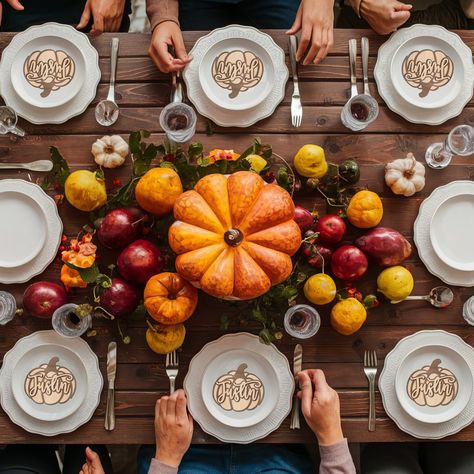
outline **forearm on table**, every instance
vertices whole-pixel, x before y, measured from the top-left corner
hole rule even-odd
[[[148,474],[177,474],[178,470],[178,468],[170,466],[166,464],[164,464],[153,458],[151,462]]]
[[[173,21],[178,24],[179,24],[178,16],[179,12],[178,0],[146,0],[146,8],[147,14],[150,22],[151,28],[151,32],[159,24],[165,21]]]
[[[319,474],[356,474],[355,467],[348,446],[347,439],[344,439],[336,444],[328,445],[320,445],[319,448],[321,461],[320,463]]]

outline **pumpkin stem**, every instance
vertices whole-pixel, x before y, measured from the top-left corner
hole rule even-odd
[[[439,365],[441,364],[441,360],[440,359],[437,359],[433,360],[428,371],[428,375],[432,374],[436,374],[440,373],[440,370]]]
[[[57,357],[52,357],[50,361],[48,363],[46,369],[45,367],[45,372],[53,372],[57,371],[57,363],[59,362],[59,358]]]
[[[224,234],[224,240],[227,244],[228,245],[232,247],[237,247],[243,240],[243,234],[239,229],[235,229],[234,228],[227,230]]]
[[[245,379],[245,369],[248,367],[247,364],[243,363],[244,364],[240,364],[238,368],[233,377],[234,381],[235,380],[240,378]]]
[[[413,154],[411,153],[410,152],[407,156],[408,159],[409,157],[412,161],[411,168],[404,171],[403,176],[409,179],[415,174],[415,169],[417,162]]]

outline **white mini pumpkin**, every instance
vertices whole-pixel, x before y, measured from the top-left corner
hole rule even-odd
[[[126,141],[120,135],[113,135],[111,136],[105,136],[97,140],[93,143],[91,151],[97,164],[105,168],[115,168],[120,166],[124,163],[125,159],[129,152],[129,147]]]
[[[408,153],[406,158],[394,160],[394,161],[387,164],[385,168],[385,180],[387,184],[395,194],[399,194],[408,197],[423,189],[425,185],[425,169],[424,165],[417,161],[412,153]]]

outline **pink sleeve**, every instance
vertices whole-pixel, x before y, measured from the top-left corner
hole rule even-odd
[[[345,439],[337,444],[329,445],[320,445],[319,448],[321,460],[319,474],[356,474],[355,468],[348,446],[347,439]]]
[[[153,458],[151,462],[148,474],[177,474],[178,470],[177,468],[164,464]]]

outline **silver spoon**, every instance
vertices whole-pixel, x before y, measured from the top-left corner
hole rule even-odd
[[[111,126],[117,121],[119,114],[119,108],[115,100],[115,83],[119,44],[119,38],[115,37],[112,39],[111,50],[111,64],[110,83],[107,98],[98,103],[95,109],[95,116],[98,123],[103,126]]]
[[[392,304],[396,304],[406,300],[425,300],[429,302],[432,306],[439,308],[443,308],[449,306],[453,301],[454,295],[451,289],[445,286],[438,286],[431,289],[429,294],[424,296],[408,296],[405,300],[391,301]]]
[[[27,163],[0,163],[0,169],[24,169],[34,171],[48,172],[53,169],[53,165],[52,161],[48,160],[38,160],[33,162]]]

